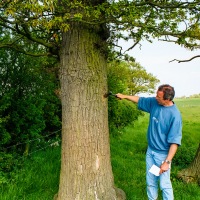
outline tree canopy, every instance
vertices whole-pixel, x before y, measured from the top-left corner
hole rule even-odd
[[[73,22],[77,22],[82,24],[92,30],[98,30],[107,39],[107,43],[111,49],[116,51],[120,54],[122,50],[118,43],[119,39],[127,40],[131,40],[130,46],[126,49],[131,49],[142,40],[147,40],[151,41],[151,38],[160,38],[165,41],[174,42],[187,48],[194,49],[199,47],[200,32],[199,21],[200,4],[198,0],[189,1],[183,0],[173,0],[167,1],[159,0],[140,0],[134,1],[122,0],[116,1],[112,0],[106,1],[91,1],[85,0],[79,1],[75,0],[71,1],[67,0],[40,0],[31,0],[27,1],[23,0],[2,0],[0,4],[0,18],[1,40],[0,47],[10,47],[27,54],[35,56],[40,56],[42,55],[59,57],[60,42],[62,38],[61,32],[69,30]],[[27,44],[31,41],[39,44],[38,48],[41,52],[35,52],[31,49],[27,48]],[[8,39],[7,34],[13,34],[12,38]]]

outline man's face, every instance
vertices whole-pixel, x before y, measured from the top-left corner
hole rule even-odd
[[[157,91],[156,99],[158,103],[158,104],[162,105],[166,105],[167,102],[165,102],[169,100],[164,100],[163,98],[164,94],[163,91]]]

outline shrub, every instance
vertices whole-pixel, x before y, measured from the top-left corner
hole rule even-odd
[[[181,168],[185,168],[187,166],[191,163],[192,163],[193,160],[197,149],[196,150],[195,146],[188,147],[186,146],[180,146],[173,160],[173,164],[174,164],[181,167]]]

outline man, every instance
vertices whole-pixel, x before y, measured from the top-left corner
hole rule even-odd
[[[126,99],[138,103],[138,109],[150,113],[149,124],[147,133],[148,147],[146,155],[146,175],[147,191],[147,195],[149,200],[156,200],[158,196],[158,180],[162,191],[163,200],[174,200],[172,185],[170,179],[170,173],[171,163],[179,145],[181,145],[182,131],[182,122],[181,115],[174,102],[173,101],[175,94],[174,88],[167,84],[159,86],[156,97],[148,97],[148,98],[136,96],[132,96],[120,94],[116,94],[116,97],[120,99]],[[159,175],[157,176],[150,172],[149,171],[153,164],[160,168],[159,171]]]

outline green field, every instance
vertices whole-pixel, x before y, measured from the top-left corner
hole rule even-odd
[[[148,124],[148,114],[146,114],[145,117],[140,118],[133,127],[127,127],[120,136],[111,139],[112,161],[113,169],[115,177],[115,183],[126,192],[127,200],[146,200],[145,169],[145,152],[147,147],[146,136],[146,132]],[[178,171],[182,169],[187,167],[191,162],[194,157],[200,141],[200,99],[176,99],[175,102],[180,110],[183,120],[183,135],[182,144],[179,148],[177,153],[174,159],[172,169],[172,177],[175,199],[176,200],[200,200],[200,187],[196,184],[188,184],[184,183],[176,177]],[[158,199],[162,199],[160,194]]]
[[[146,131],[148,123],[148,116],[147,114],[137,121],[134,126],[126,127],[118,136],[111,136],[111,157],[114,176],[116,186],[124,190],[127,196],[127,200],[146,200],[145,169],[145,154],[147,146],[146,137]],[[54,195],[58,191],[60,162],[60,147],[54,147],[33,154],[30,158],[25,160],[21,168],[9,175],[9,179],[3,182],[5,183],[0,182],[0,200],[52,200]],[[183,137],[182,144],[177,153],[174,159],[172,170],[172,178],[175,196],[175,200],[200,200],[200,187],[196,184],[188,184],[184,183],[176,177],[178,171],[188,166],[194,157],[200,140],[200,99],[177,99],[175,101],[182,114],[183,122]],[[161,199],[161,195],[159,195],[159,200]],[[0,175],[0,181],[1,179],[1,173]]]

